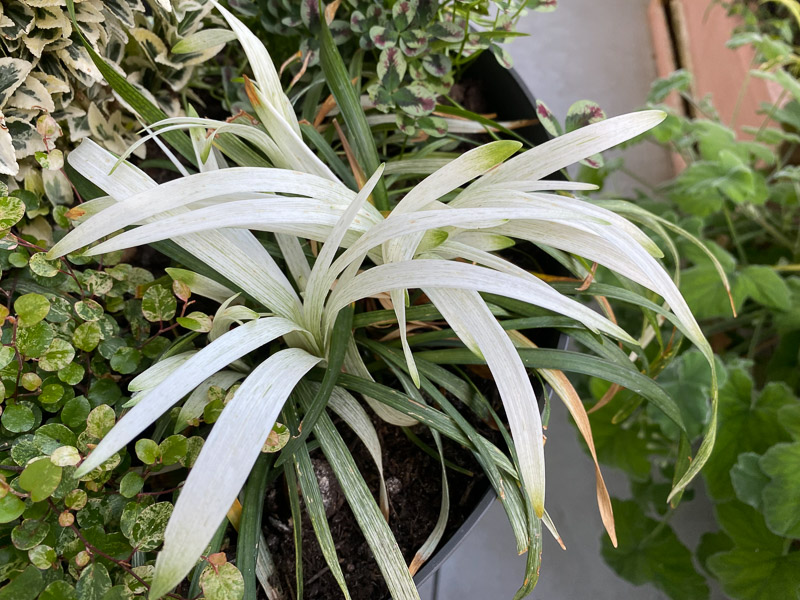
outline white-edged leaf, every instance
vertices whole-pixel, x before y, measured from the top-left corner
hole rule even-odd
[[[259,314],[251,309],[239,304],[234,304],[239,300],[237,293],[223,302],[217,310],[213,318],[211,329],[208,334],[209,341],[213,341],[227,332],[233,323],[243,324],[244,322],[253,320],[258,318]]]
[[[330,308],[334,312],[351,302],[392,289],[405,288],[444,288],[480,291],[509,297],[529,303],[578,320],[594,331],[600,331],[633,344],[637,343],[625,331],[585,306],[560,294],[543,281],[518,277],[486,268],[453,261],[433,260],[413,260],[374,267],[357,276],[349,283],[335,289],[329,302]]]
[[[311,269],[299,239],[295,236],[282,233],[275,233],[275,238],[288,269],[292,276],[299,291],[303,293],[306,289],[311,272]]]
[[[299,136],[300,128],[292,104],[284,93],[278,73],[269,54],[263,44],[240,20],[214,0],[210,0],[227,21],[232,30],[236,35],[246,54],[256,82],[270,104]]]
[[[592,124],[539,145],[508,161],[473,184],[477,188],[487,185],[511,181],[537,180],[568,166],[615,146],[647,131],[662,122],[667,115],[663,111],[649,110],[623,115]]]
[[[485,358],[501,397],[515,443],[521,476],[525,490],[530,498],[537,516],[541,518],[544,510],[545,488],[544,441],[538,405],[529,377],[520,357],[509,337],[476,291],[423,288],[448,322],[450,318],[457,319],[469,333],[471,339],[478,347]]]
[[[370,407],[382,420],[393,425],[403,427],[409,427],[417,424],[416,420],[397,410],[388,406],[381,402],[362,393],[364,399]],[[350,338],[344,360],[344,367],[346,372],[373,382],[375,381],[363,361],[359,353],[354,338]]]
[[[200,201],[227,194],[269,190],[273,192],[307,196],[349,205],[355,195],[343,185],[313,175],[282,169],[238,167],[201,173],[176,179],[157,186],[148,177],[145,185],[140,176],[147,177],[128,163],[121,163],[109,178],[120,177],[125,189],[110,190],[111,184],[104,181],[105,186],[95,183],[115,198],[118,202],[82,224],[63,238],[49,251],[53,257],[70,253],[120,229],[154,216]],[[88,145],[86,141],[69,155],[69,161],[83,176],[91,175],[96,178],[101,177],[109,180],[108,171],[103,172],[100,165],[88,165],[86,154],[91,154],[96,161],[96,152],[81,152]],[[135,182],[132,186],[129,182],[132,178]]]
[[[249,231],[235,230],[231,231],[209,231],[202,234],[177,237],[174,241],[234,283],[248,289],[254,297],[283,316],[297,317],[300,310],[300,300],[283,273],[258,240]],[[156,207],[149,217],[161,212],[156,205],[167,199],[157,193],[161,188],[149,177],[128,163],[122,163],[111,173],[112,168],[116,160],[114,156],[88,140],[84,140],[79,147],[70,153],[69,160],[79,173],[115,198],[118,202],[73,230],[62,241],[79,231],[84,226],[90,231],[107,218],[109,212],[117,211],[134,203],[135,199],[149,196]],[[70,252],[97,239],[81,240],[79,234],[68,244],[77,243]],[[99,235],[104,235],[126,225],[106,223],[107,232]],[[214,171],[193,176],[214,177],[223,171]],[[140,221],[144,216],[134,214],[129,224]],[[60,255],[54,246],[50,251],[50,256]],[[177,181],[189,179],[184,177]]]
[[[170,591],[190,572],[208,544],[244,484],[285,401],[297,383],[320,359],[300,349],[290,348],[274,354],[255,369],[242,384],[220,415],[203,447],[184,485],[164,534],[164,547],[158,556],[150,596],[156,599]]]
[[[174,355],[155,363],[149,368],[132,379],[128,386],[129,391],[134,392],[143,392],[155,387],[168,377],[179,367],[192,357],[198,351],[192,350],[180,354]]]
[[[389,510],[388,497],[385,483],[380,441],[371,420],[365,410],[352,395],[342,388],[334,387],[327,405],[349,426],[364,444],[373,460],[379,473],[379,506],[387,521],[389,517]]]
[[[80,478],[101,464],[117,451],[131,441],[179,400],[212,374],[251,351],[283,335],[301,328],[294,323],[279,317],[269,317],[250,322],[227,333],[192,356],[161,383],[139,399],[138,404],[119,421],[81,465],[75,476]]]
[[[329,290],[330,282],[327,276],[336,253],[353,221],[367,200],[383,174],[384,165],[380,165],[373,174],[340,217],[319,254],[309,277],[304,308],[307,327],[313,332],[319,333],[325,299]]]
[[[172,53],[179,54],[189,54],[203,51],[217,46],[221,46],[236,38],[236,34],[230,30],[217,28],[210,28],[193,33],[178,41],[171,49]]]
[[[596,478],[596,493],[598,505],[602,521],[614,547],[617,547],[617,540],[611,500],[599,465],[588,415],[579,395],[567,377],[562,371],[549,369],[538,369],[537,371],[550,386],[567,408],[587,446],[594,462]],[[508,336],[520,347],[536,348],[534,344],[517,331],[511,331]],[[556,539],[561,541],[553,525],[551,531]],[[546,522],[546,526],[550,529],[551,525]]]
[[[296,235],[324,242],[341,216],[344,206],[330,204],[326,201],[308,198],[276,197],[272,196],[256,199],[238,200],[188,211],[178,215],[160,217],[155,221],[125,232],[87,250],[88,255],[102,254],[115,249],[128,248],[178,236],[184,236],[221,229],[239,229],[243,228]],[[369,211],[363,210],[351,224],[352,230],[346,237],[346,245],[350,245],[357,236],[368,231],[374,223]]]

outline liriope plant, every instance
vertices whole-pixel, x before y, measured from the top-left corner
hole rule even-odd
[[[330,408],[356,429],[366,414],[350,392],[357,392],[382,419],[402,427],[420,423],[472,449],[503,501],[520,550],[529,552],[526,580],[518,595],[526,595],[537,581],[543,524],[558,536],[545,507],[544,443],[541,417],[527,367],[533,365],[567,405],[594,455],[591,433],[581,399],[558,368],[605,376],[633,389],[662,409],[682,431],[686,429],[677,405],[610,343],[603,344],[610,364],[577,353],[563,353],[564,364],[548,364],[523,334],[506,330],[494,314],[502,304],[533,308],[536,315],[555,315],[598,340],[612,340],[635,352],[639,342],[614,322],[492,251],[514,237],[597,263],[664,298],[664,307],[613,285],[605,295],[634,302],[673,324],[714,363],[710,348],[676,286],[659,263],[660,250],[639,228],[615,213],[567,193],[593,189],[584,184],[542,178],[648,130],[664,119],[660,111],[644,111],[596,123],[519,154],[520,143],[500,140],[470,150],[420,181],[388,211],[379,211],[371,201],[386,197],[384,166],[358,168],[359,192],[348,188],[305,143],[291,104],[281,89],[277,72],[261,42],[225,9],[219,7],[247,53],[254,78],[247,86],[260,125],[220,122],[191,117],[162,120],[148,138],[183,129],[190,131],[199,171],[159,185],[137,168],[87,140],[68,157],[73,168],[108,195],[81,205],[86,218],[48,252],[51,259],[81,250],[94,255],[169,239],[230,287],[195,274],[173,271],[196,293],[222,302],[204,348],[159,362],[132,382],[130,409],[78,468],[78,478],[101,466],[188,394],[253,351],[268,346],[272,353],[248,373],[218,418],[180,494],[166,530],[150,593],[152,600],[169,592],[192,570],[245,483],[280,413],[296,435],[280,460],[294,465],[309,510],[314,510],[314,482],[302,478],[309,473],[306,437],[313,432],[335,473],[383,573],[393,599],[419,598],[410,572],[386,522],[385,492],[376,504],[325,409]],[[483,362],[491,369],[510,427],[509,456],[478,434],[440,391],[440,386],[457,395],[465,383],[434,363],[451,360],[454,354],[415,353],[407,329],[409,290],[421,290],[430,302],[428,314],[444,319],[465,348],[461,363]],[[354,309],[366,298],[389,295],[403,350],[354,335]],[[264,155],[271,166],[228,167],[214,143],[223,134],[241,137]],[[677,499],[707,459],[713,444],[715,419],[691,463],[686,450],[669,499]],[[373,380],[361,356],[363,348],[382,359],[403,387],[396,390]],[[314,527],[332,573],[349,598],[323,513]],[[608,533],[615,540],[610,500],[597,468],[598,501]],[[285,272],[252,231],[274,233]],[[443,531],[442,518],[410,570],[431,553]],[[311,265],[303,244],[323,243]],[[233,302],[236,287],[256,310]],[[197,413],[188,400],[181,411],[185,419]]]

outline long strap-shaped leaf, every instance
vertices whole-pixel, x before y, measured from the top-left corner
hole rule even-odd
[[[416,425],[416,420],[406,413],[397,410],[383,402],[377,400],[371,397],[368,393],[362,392],[363,397],[372,410],[383,420],[393,425],[406,427]],[[344,363],[346,372],[369,381],[373,382],[374,380],[360,355],[356,344],[352,336],[349,341]]]
[[[545,500],[545,475],[543,430],[537,401],[526,370],[511,340],[488,309],[485,303],[475,291],[469,291],[426,288],[425,291],[446,319],[462,324],[468,335],[467,341],[479,349],[491,371],[501,397],[515,442],[522,477],[525,489],[539,518],[543,515]]]
[[[387,490],[384,475],[381,444],[370,416],[360,403],[348,392],[338,386],[332,390],[328,405],[331,410],[351,428],[365,446],[377,468],[379,477],[379,505],[385,519],[389,521],[389,507]]]
[[[320,330],[325,299],[328,293],[330,284],[326,276],[345,235],[359,211],[366,201],[381,178],[384,168],[382,164],[373,174],[343,213],[331,232],[316,260],[309,277],[304,306],[307,328],[318,335],[318,339],[322,340],[329,334]]]
[[[341,372],[344,359],[349,341],[352,336],[352,326],[353,310],[350,306],[340,311],[334,324],[326,370],[322,383],[314,395],[309,409],[303,417],[302,428],[298,434],[289,441],[282,451],[274,466],[278,467],[282,465],[301,447],[305,447],[305,443],[319,417],[324,411]]]
[[[500,141],[484,145],[464,154],[426,178],[412,189],[401,201],[393,211],[393,215],[415,212],[500,163],[522,146],[519,142]],[[391,289],[390,295],[397,317],[402,346],[414,384],[419,385],[419,375],[408,343],[406,327],[406,289]],[[412,259],[423,235],[422,231],[404,236],[396,235],[383,246],[384,262],[396,262]]]
[[[344,63],[335,43],[325,18],[320,18],[320,59],[326,81],[340,109],[349,133],[349,140],[353,147],[359,165],[369,177],[378,169],[380,162],[374,137],[362,109],[359,96],[351,83]],[[384,211],[390,208],[384,183],[379,182],[374,191],[375,206],[380,210]],[[325,14],[322,9],[319,14]]]
[[[94,179],[85,174],[92,166],[74,154],[83,148],[84,143],[70,155],[70,162],[76,169],[120,202],[108,208],[80,225],[56,244],[50,252],[53,257],[71,252],[104,236],[153,216],[193,203],[223,195],[265,191],[315,197],[349,205],[355,194],[342,185],[310,174],[282,169],[238,167],[196,174],[170,181],[160,185],[139,185],[130,189],[129,193],[124,196],[98,184],[96,172]],[[129,164],[124,163],[115,169],[115,174]],[[133,168],[128,166],[127,179]],[[108,175],[110,168],[103,175]]]
[[[601,519],[614,547],[617,547],[617,540],[611,500],[601,471],[593,439],[589,418],[585,408],[577,392],[565,374],[561,370],[547,369],[537,369],[539,373],[551,387],[555,393],[563,402],[569,411],[578,429],[586,443],[595,465],[596,483],[596,495]],[[514,331],[510,333],[510,337],[522,347],[536,347],[533,343],[518,332]]]
[[[523,153],[505,163],[473,184],[475,188],[507,181],[537,180],[579,161],[613,147],[653,128],[666,118],[666,113],[655,110],[632,113],[608,119],[582,128],[549,141]]]
[[[621,340],[636,343],[625,331],[585,306],[570,300],[542,281],[517,277],[485,268],[452,261],[432,260],[413,260],[374,267],[357,276],[351,282],[336,288],[329,301],[329,309],[335,311],[354,301],[392,289],[405,288],[441,288],[464,289],[498,294],[518,299],[576,319],[593,330],[601,331]]]
[[[326,562],[346,599],[350,600],[350,594],[338,558],[335,545],[327,519],[324,503],[319,485],[306,443],[303,441],[291,455],[293,467],[296,472],[298,482],[304,499],[306,510]],[[287,424],[294,430],[298,425],[298,418],[293,404],[291,400],[286,406]],[[301,520],[294,522],[296,528],[301,528]]]
[[[431,428],[431,434],[434,439],[442,469],[442,490],[439,517],[428,537],[415,554],[409,566],[410,573],[414,575],[425,562],[432,556],[444,534],[449,514],[450,506],[449,487],[448,483],[446,461],[440,435],[436,430]],[[422,394],[403,373],[399,373],[401,383],[407,394],[419,403],[426,404]]]
[[[571,351],[536,348],[519,349],[520,356],[526,367],[538,369],[556,369],[593,376],[616,383],[645,397],[663,412],[685,432],[686,429],[678,406],[655,381],[637,371],[632,365],[628,368],[597,357]],[[445,350],[424,351],[418,353],[418,357],[439,364],[483,364],[484,361],[465,349],[449,349]]]
[[[263,44],[240,20],[216,1],[212,0],[213,4],[226,20],[233,31],[236,35],[246,54],[255,79],[273,107],[299,136],[300,133],[299,125],[292,105],[288,98],[283,91],[278,73],[270,56]]]
[[[242,512],[238,531],[236,564],[243,576],[245,587],[244,600],[256,600],[256,566],[259,546],[263,535],[261,527],[262,522],[264,498],[270,469],[274,456],[270,454],[262,454],[257,459],[244,487],[242,497]]]
[[[184,396],[212,374],[251,351],[283,335],[301,329],[295,323],[279,317],[269,317],[250,322],[227,333],[192,356],[159,385],[149,391],[115,426],[81,465],[76,473],[76,477],[81,477],[101,464],[128,443]]]
[[[236,285],[248,290],[261,302],[285,316],[298,316],[300,308],[299,298],[286,277],[266,250],[250,232],[241,230],[206,231],[201,235],[180,236],[173,241]],[[167,200],[153,191],[161,188],[148,176],[128,163],[123,163],[112,173],[115,157],[88,140],[84,140],[78,148],[70,153],[69,158],[71,163],[81,174],[114,197],[119,203],[107,209],[113,211],[131,202],[138,194],[155,194],[154,204]],[[80,240],[74,248],[93,242],[95,238]],[[205,177],[218,177],[221,171],[198,174]],[[65,238],[77,232],[81,227],[90,223],[91,219],[68,234]],[[118,223],[109,227],[112,232],[123,225]],[[105,219],[107,210],[93,218]],[[55,247],[49,251],[56,256],[59,251]],[[139,221],[134,214],[129,224]],[[161,211],[151,205],[156,214]]]
[[[164,534],[164,546],[156,561],[156,568],[149,597],[153,600],[161,597],[177,585],[192,568],[211,538],[219,522],[229,509],[247,478],[284,403],[298,382],[320,359],[300,349],[290,348],[274,354],[253,371],[221,413],[184,485]]]
[[[409,415],[414,423],[419,422],[438,431],[454,441],[476,452],[475,447],[470,440],[452,419],[440,411],[428,406],[421,406],[411,401],[408,397],[393,389],[364,378],[348,374],[342,374],[339,379],[339,385],[353,392],[369,395],[374,401],[382,403],[403,414]],[[487,440],[483,438],[485,444],[494,463],[504,471],[517,479],[518,475],[512,463],[502,451]]]
[[[396,541],[349,451],[330,418],[324,413],[317,423],[314,430],[321,447],[337,478],[354,515],[373,553],[380,570],[384,577],[393,600],[419,600],[419,595]],[[301,397],[308,410],[307,400]]]

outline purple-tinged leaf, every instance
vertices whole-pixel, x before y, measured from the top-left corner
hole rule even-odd
[[[425,57],[422,62],[424,69],[434,77],[442,77],[450,73],[452,66],[451,60],[445,54],[432,54]]]
[[[382,49],[391,48],[397,46],[398,34],[393,28],[389,27],[377,26],[377,25],[370,28],[369,33],[369,37],[377,48]]]
[[[407,115],[405,115],[402,113],[397,113],[396,118],[396,124],[400,132],[407,136],[412,137],[416,135],[417,131],[415,124],[415,120]]]
[[[569,108],[565,122],[565,129],[567,133],[571,132],[586,126],[606,119],[606,115],[600,106],[595,102],[588,100],[583,100],[575,103]]]
[[[335,20],[330,23],[329,28],[333,37],[335,45],[340,45],[349,40],[352,36],[352,32],[350,26],[346,21],[340,20]]]
[[[557,0],[529,0],[527,4],[527,8],[539,12],[551,12],[556,10],[558,4]]]
[[[402,82],[406,72],[406,62],[401,51],[395,47],[391,47],[385,49],[381,52],[377,66],[377,75],[386,90],[393,91],[397,89]]]
[[[536,100],[536,112],[540,123],[551,136],[556,137],[563,135],[563,129],[555,116],[549,108],[542,100]]]
[[[433,137],[443,137],[448,131],[446,120],[440,117],[432,116],[426,116],[419,119],[418,124],[421,129],[427,134]]]
[[[367,23],[367,19],[364,14],[359,11],[355,11],[351,14],[350,21],[350,26],[353,32],[360,34],[365,32]]]
[[[311,32],[315,31],[319,29],[319,5],[317,0],[302,0],[300,7],[300,16],[303,23]]]
[[[394,23],[399,31],[403,31],[410,25],[414,18],[418,7],[418,0],[397,0],[392,8],[392,14]]]
[[[513,64],[513,60],[509,52],[504,48],[496,44],[491,44],[490,48],[493,54],[497,60],[499,64],[508,69],[512,68]]]
[[[419,117],[428,115],[433,111],[436,105],[436,97],[429,89],[418,83],[412,83],[394,93],[393,98],[397,106],[410,115],[414,117]]]
[[[443,41],[452,43],[459,42],[464,38],[464,29],[451,22],[443,21],[435,24],[428,30],[431,35]]]
[[[603,158],[601,154],[597,154],[582,161],[581,160],[581,164],[585,165],[591,168],[598,169],[603,167],[605,163]]]
[[[374,22],[379,22],[383,19],[384,15],[384,9],[380,6],[373,4],[367,9],[366,17],[369,21]]]

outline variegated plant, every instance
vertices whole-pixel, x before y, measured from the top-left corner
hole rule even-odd
[[[72,191],[61,169],[62,152],[89,135],[110,150],[120,154],[134,138],[138,123],[133,113],[113,93],[82,43],[84,41],[156,105],[170,115],[179,114],[178,93],[184,89],[196,66],[208,60],[222,48],[223,39],[198,40],[196,36],[212,6],[197,0],[164,1],[151,0],[149,13],[141,0],[81,0],[74,3],[74,16],[84,40],[75,33],[67,5],[61,0],[17,0],[0,4],[0,46],[4,49],[0,62],[0,174],[13,190],[17,181],[27,180],[25,185],[37,187],[43,184],[49,198],[55,204],[71,202]],[[40,175],[34,156],[43,168]],[[182,41],[183,47],[173,48]]]
[[[366,89],[372,106],[392,116],[395,125],[411,137],[420,129],[427,134],[439,137],[447,131],[447,121],[433,114],[438,98],[449,93],[454,83],[454,73],[483,50],[490,50],[502,65],[509,68],[513,59],[503,45],[516,36],[515,25],[527,10],[550,11],[555,9],[556,1],[484,0],[469,2],[440,2],[436,0],[345,0],[319,4],[319,0],[238,0],[230,4],[243,14],[257,18],[257,22],[270,35],[300,37],[297,51],[287,60],[298,78],[307,73],[303,81],[312,87],[319,81],[320,9],[325,14],[334,39],[347,62],[356,54],[364,56],[363,70],[367,80]]]
[[[85,220],[51,249],[51,258],[85,249],[93,255],[169,239],[248,296],[249,307],[233,303],[234,291],[201,275],[176,270],[173,275],[197,293],[221,302],[204,349],[165,359],[132,381],[130,410],[84,461],[75,475],[80,478],[100,467],[191,391],[217,377],[256,349],[271,347],[271,355],[252,368],[218,418],[182,490],[167,528],[149,597],[154,600],[171,591],[195,565],[237,496],[282,409],[291,423],[299,406],[304,416],[302,434],[287,446],[305,495],[309,488],[305,435],[314,434],[338,478],[395,599],[418,599],[413,580],[381,511],[387,500],[374,501],[325,409],[335,410],[353,427],[371,428],[359,402],[346,390],[359,391],[372,409],[387,422],[406,426],[420,422],[472,449],[501,497],[512,524],[520,552],[530,551],[523,596],[536,584],[541,546],[540,523],[556,531],[546,511],[543,431],[538,405],[523,358],[533,344],[517,331],[507,332],[495,316],[498,306],[481,294],[518,301],[569,320],[576,332],[606,343],[613,357],[618,342],[638,356],[638,341],[609,319],[560,292],[545,281],[493,252],[513,237],[594,262],[663,297],[666,307],[642,298],[643,305],[671,323],[702,351],[714,368],[712,352],[678,290],[657,259],[661,251],[641,230],[615,213],[566,193],[592,189],[589,185],[542,178],[644,132],[664,119],[661,111],[640,112],[595,123],[517,155],[520,143],[500,140],[466,152],[416,184],[384,215],[371,204],[371,195],[385,179],[382,165],[353,192],[303,142],[295,115],[264,45],[241,23],[220,7],[248,56],[254,77],[252,100],[262,125],[178,117],[161,122],[152,136],[181,129],[190,129],[200,172],[159,185],[140,170],[88,140],[68,157],[75,169],[109,195],[82,204]],[[513,436],[508,455],[473,430],[431,380],[457,394],[469,386],[416,356],[406,328],[409,290],[420,290],[467,350],[462,362],[486,362],[494,377]],[[377,295],[391,300],[403,351],[352,335],[351,307]],[[238,135],[269,158],[269,167],[228,167],[213,142],[222,133]],[[556,365],[539,371],[569,408],[594,455],[588,420],[580,398]],[[713,445],[714,420],[691,465],[678,474],[670,498],[678,497],[705,462]],[[349,596],[323,513],[312,520],[332,573]],[[622,352],[628,375],[643,384],[637,391],[651,398],[681,428],[681,411],[658,393],[647,394],[649,382]],[[403,389],[395,390],[373,380],[361,354],[365,348],[394,372]],[[615,539],[609,498],[598,467],[596,493],[608,535]],[[445,495],[440,522],[412,565],[411,572],[435,549],[448,514]],[[251,231],[274,233],[286,273]],[[178,429],[199,413],[194,394],[180,412]],[[306,251],[309,241],[323,244],[311,265]],[[308,511],[321,510],[313,495],[306,497]],[[653,338],[652,328],[641,335],[644,346]],[[591,356],[574,358],[589,369]],[[314,373],[320,365],[325,372],[321,383]]]

